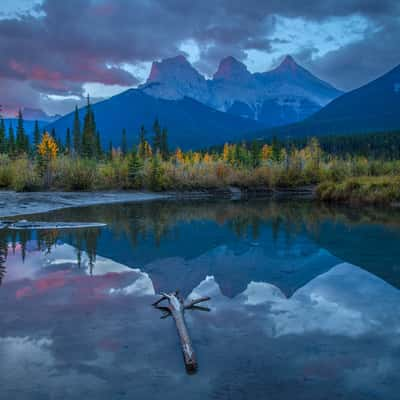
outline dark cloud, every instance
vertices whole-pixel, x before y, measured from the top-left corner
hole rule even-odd
[[[322,79],[326,80],[341,89],[348,90],[358,87],[382,75],[391,69],[400,64],[400,49],[397,38],[400,38],[400,18],[395,17],[386,17],[378,26],[378,30],[372,30],[368,32],[363,40],[355,42],[331,52],[320,58],[311,58],[318,53],[317,49],[305,49],[299,54],[298,58]]]
[[[120,67],[125,63],[135,64],[178,54],[181,43],[190,39],[198,44],[201,58],[196,67],[209,74],[214,71],[220,58],[229,55],[246,60],[246,50],[253,49],[270,52],[272,44],[277,47],[279,38],[269,39],[275,28],[275,15],[302,18],[307,21],[323,21],[330,17],[363,16],[380,32],[370,31],[364,41],[351,44],[312,62],[311,56],[318,54],[318,49],[299,49],[299,57],[314,71],[341,87],[347,88],[366,80],[383,71],[400,59],[395,43],[399,36],[398,19],[400,4],[399,0],[350,0],[346,1],[328,0],[312,0],[297,2],[286,0],[261,1],[257,0],[222,0],[190,2],[186,0],[44,0],[42,4],[35,7],[35,14],[24,14],[14,18],[0,20],[0,53],[2,57],[0,76],[3,80],[26,82],[32,89],[47,94],[82,95],[84,82],[99,82],[108,85],[132,86],[138,83],[137,78]],[[347,70],[353,58],[353,71]]]

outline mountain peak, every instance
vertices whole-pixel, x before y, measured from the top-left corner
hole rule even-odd
[[[177,56],[153,62],[150,74],[145,84],[138,87],[146,92],[145,93],[155,97],[172,100],[181,99],[186,96],[195,98],[204,101],[207,96],[207,82],[203,75],[198,72],[182,54]]]
[[[286,55],[280,64],[275,70],[278,71],[294,71],[298,69],[300,67],[299,66],[291,55]]]
[[[223,59],[222,59],[219,65],[218,69],[215,73],[213,77],[214,79],[235,80],[240,79],[247,78],[251,75],[246,66],[241,62],[232,56],[229,56]]]
[[[177,78],[178,76],[182,79],[189,79],[194,77],[198,78],[200,75],[183,55],[179,55],[174,57],[168,58],[158,61],[153,62],[149,76],[146,83],[157,82],[161,82],[173,78]]]

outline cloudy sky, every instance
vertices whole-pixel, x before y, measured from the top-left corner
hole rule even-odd
[[[0,102],[4,108],[39,107],[50,113],[64,113],[69,111],[89,93],[94,98],[106,97],[136,85],[146,79],[152,61],[178,54],[185,54],[198,70],[206,75],[212,75],[222,57],[232,55],[243,61],[251,71],[265,71],[276,65],[285,54],[292,54],[298,62],[323,79],[344,90],[353,89],[384,73],[400,63],[400,0],[305,0],[301,1],[279,0],[204,0],[200,1],[170,0],[1,0],[0,5]]]

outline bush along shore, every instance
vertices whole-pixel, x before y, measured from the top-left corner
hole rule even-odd
[[[109,190],[191,191],[223,189],[232,186],[247,190],[276,190],[300,188],[306,186],[316,186],[315,197],[323,201],[379,204],[400,202],[400,161],[388,161],[369,159],[363,156],[342,156],[324,152],[316,138],[311,138],[302,146],[280,143],[275,139],[266,145],[256,141],[251,143],[229,144],[207,151],[183,151],[178,148],[171,151],[168,145],[168,134],[156,118],[150,133],[143,126],[138,135],[138,146],[128,149],[126,130],[121,133],[121,146],[115,148],[111,143],[106,152],[100,144],[100,135],[96,130],[94,116],[89,101],[82,131],[77,112],[73,129],[67,131],[65,143],[58,140],[55,132],[40,132],[36,125],[32,145],[23,128],[22,114],[20,113],[16,136],[11,128],[7,136],[4,122],[0,117],[0,188],[21,191],[55,190],[76,191]]]

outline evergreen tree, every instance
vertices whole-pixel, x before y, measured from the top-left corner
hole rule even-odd
[[[158,191],[162,189],[163,185],[163,175],[164,173],[160,158],[160,156],[159,152],[155,152],[157,153],[153,155],[152,160],[150,174],[150,188],[153,190]]]
[[[65,150],[66,154],[70,154],[71,152],[71,139],[70,128],[67,128],[66,137],[66,141]]]
[[[7,151],[7,147],[6,130],[4,120],[0,114],[0,153],[6,153]]]
[[[252,167],[255,168],[259,166],[261,159],[261,151],[260,146],[258,141],[254,140],[252,143],[251,150],[251,157]]]
[[[101,144],[101,140],[100,133],[101,132],[97,131],[96,138],[96,151],[98,159],[103,157],[103,149]]]
[[[142,125],[140,129],[139,138],[139,157],[143,160],[146,156],[146,131],[144,126]]]
[[[27,140],[24,129],[24,124],[22,112],[23,111],[19,110],[18,115],[17,127],[16,142],[16,153],[21,154],[26,151]]]
[[[126,129],[124,127],[122,131],[121,146],[121,150],[122,154],[124,157],[126,156],[128,151],[127,146],[128,148],[127,143]]]
[[[159,123],[158,118],[156,118],[153,124],[153,134],[154,132],[153,141],[153,149],[156,154],[157,151],[161,151],[161,128]]]
[[[41,135],[40,133],[38,121],[36,119],[34,129],[34,152],[36,152],[37,148],[41,140]]]
[[[73,139],[74,153],[75,155],[79,155],[81,151],[81,135],[80,122],[78,108],[76,105],[75,110],[74,116],[73,133]]]
[[[113,145],[112,141],[109,141],[108,156],[109,159],[112,160],[113,150]]]
[[[161,138],[161,149],[160,149],[162,157],[164,160],[168,159],[169,154],[168,137],[168,132],[166,128],[164,128],[162,129]]]
[[[90,99],[88,95],[87,103],[86,114],[84,118],[84,123],[82,137],[82,152],[81,150],[83,156],[88,158],[92,158],[96,156],[96,127],[94,114],[91,106]]]
[[[143,178],[142,174],[143,168],[143,163],[139,156],[138,156],[136,148],[134,148],[129,158],[128,169],[128,175],[129,183],[130,187],[137,189],[141,187],[143,183]]]
[[[8,142],[8,152],[11,156],[15,155],[16,149],[15,140],[15,136],[13,127],[11,123],[10,123],[9,127]]]
[[[272,142],[272,148],[271,159],[274,161],[278,162],[280,161],[281,153],[281,147],[276,137],[273,137]]]

